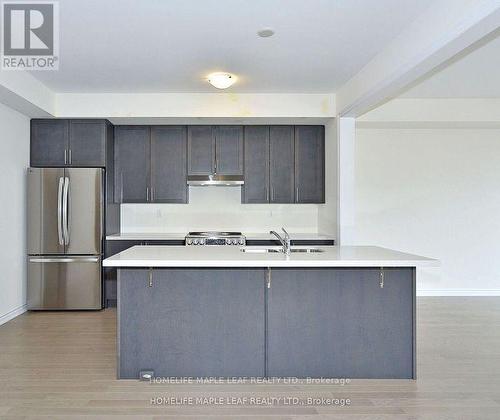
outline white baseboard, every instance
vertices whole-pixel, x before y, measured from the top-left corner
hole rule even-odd
[[[429,289],[427,290],[417,290],[417,296],[500,296],[500,289]]]
[[[24,304],[10,311],[3,315],[0,315],[0,325],[4,324],[5,323],[18,316],[27,311],[27,306],[28,305]]]

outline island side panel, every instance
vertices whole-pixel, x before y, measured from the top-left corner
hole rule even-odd
[[[271,287],[268,291],[267,326],[268,347],[267,358],[267,376],[286,377],[409,378],[414,378],[414,268],[385,268],[384,273],[384,287],[380,288],[380,270],[376,268],[344,268],[312,269],[273,269]]]
[[[119,271],[119,292],[118,296],[119,324],[119,378],[138,378],[140,370],[152,369],[157,377],[260,376],[264,376],[265,339],[264,296],[265,270],[258,269],[153,269],[153,287],[149,287],[149,269],[123,269]]]

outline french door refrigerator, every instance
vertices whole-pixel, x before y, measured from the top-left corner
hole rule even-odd
[[[28,309],[39,310],[102,309],[102,289],[101,274],[104,203],[104,170],[100,168],[28,168],[28,227],[28,275],[27,296]]]

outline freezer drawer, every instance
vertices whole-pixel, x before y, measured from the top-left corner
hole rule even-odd
[[[87,309],[101,309],[102,305],[101,278],[101,258],[97,256],[52,257],[30,256],[28,260],[28,286],[27,291],[28,299],[28,309],[33,310],[43,309],[48,310]]]

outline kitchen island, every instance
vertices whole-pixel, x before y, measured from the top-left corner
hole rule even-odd
[[[153,370],[156,377],[280,377],[415,378],[415,295],[416,267],[437,265],[435,260],[377,247],[325,247],[313,252],[297,248],[287,257],[279,248],[195,247],[136,246],[106,259],[103,266],[118,268],[118,378],[138,378],[142,370]]]

